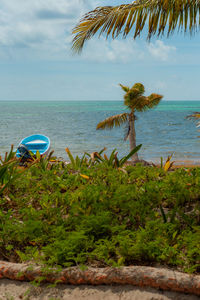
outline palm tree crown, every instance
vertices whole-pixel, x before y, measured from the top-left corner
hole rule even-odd
[[[107,37],[110,35],[115,38],[122,33],[125,38],[132,30],[134,39],[139,36],[146,24],[148,24],[148,34],[147,38],[149,39],[154,35],[163,35],[167,30],[167,35],[172,34],[175,30],[187,32],[188,30],[190,34],[195,33],[200,24],[200,0],[136,0],[129,4],[121,5],[112,7],[112,6],[99,7],[83,16],[79,23],[73,30],[74,37],[72,49],[76,52],[80,52],[87,41],[99,31],[99,35],[105,33]]]
[[[140,83],[135,83],[132,88],[129,88],[120,84],[121,88],[127,93],[124,96],[124,103],[127,107],[133,111],[144,111],[151,108],[155,106],[159,103],[162,98],[162,96],[158,94],[152,94],[149,96],[144,96],[145,90],[144,85]]]
[[[129,136],[130,148],[131,152],[136,146],[136,142],[135,125],[134,125],[136,118],[135,111],[144,111],[153,107],[157,105],[164,96],[154,93],[148,96],[144,96],[145,90],[144,85],[140,83],[136,83],[130,88],[121,84],[120,83],[121,88],[125,91],[124,100],[124,105],[127,106],[131,113],[124,113],[112,116],[104,120],[97,124],[97,130],[102,129],[111,129],[115,126],[116,127],[120,126],[123,124],[128,122],[128,131],[126,137],[127,139]],[[135,152],[132,159],[137,162],[138,156]]]

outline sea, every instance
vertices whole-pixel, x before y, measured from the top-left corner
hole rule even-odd
[[[78,155],[80,157],[86,152],[91,153],[95,151],[99,151],[105,147],[108,149],[105,152],[108,156],[115,148],[118,153],[119,159],[129,153],[129,142],[124,140],[124,136],[127,130],[126,126],[109,130],[96,130],[96,125],[101,121],[110,116],[126,112],[123,101],[0,101],[0,156],[10,149],[12,143],[16,149],[22,139],[27,136],[38,133],[43,134],[49,137],[51,141],[51,148],[56,156],[64,159],[69,160],[65,149],[68,147],[74,156]],[[137,113],[136,130],[136,138],[137,144],[143,144],[138,154],[140,158],[154,162],[160,162],[161,157],[165,160],[167,156],[173,154],[173,160],[188,160],[196,162],[200,161],[200,134],[195,121],[186,119],[186,117],[196,111],[200,111],[200,101],[162,101],[156,108],[143,112]]]

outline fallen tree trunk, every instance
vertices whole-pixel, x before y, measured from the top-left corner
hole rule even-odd
[[[114,268],[110,267],[104,268],[96,268],[88,267],[87,269],[83,270],[77,267],[66,268],[60,271],[53,268],[51,269],[42,268],[42,267],[29,264],[22,264],[0,261],[0,279],[6,278],[9,279],[23,281],[31,281],[36,280],[40,282],[61,283],[77,285],[83,284],[92,285],[108,285],[115,284],[122,285],[126,284],[143,287],[151,287],[164,290],[175,291],[193,294],[200,295],[200,275],[191,275],[163,268],[158,268],[142,266],[134,266]]]

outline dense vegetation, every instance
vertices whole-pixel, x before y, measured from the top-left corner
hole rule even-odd
[[[116,162],[116,156],[113,152],[113,159],[102,159],[97,152],[89,162],[85,157],[81,160],[71,158],[71,164],[67,165],[58,161],[51,162],[38,157],[35,162],[25,169],[16,165],[16,161],[12,156],[4,160],[0,166],[0,259],[14,262],[27,261],[37,261],[46,265],[66,267],[75,265],[106,266],[115,266],[139,264],[150,265],[161,264],[177,268],[187,272],[200,272],[200,168],[187,169],[183,168],[168,172],[159,167],[145,167],[140,165],[123,167],[117,167]]]

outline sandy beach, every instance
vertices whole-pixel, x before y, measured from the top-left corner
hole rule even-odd
[[[158,290],[151,288],[144,288],[136,287],[128,285],[120,286],[90,286],[86,285],[76,286],[60,284],[55,287],[51,287],[50,288],[48,284],[44,284],[39,287],[36,287],[31,284],[27,282],[20,282],[6,279],[2,279],[0,282],[0,300],[58,300],[83,300],[81,299],[90,300],[148,300],[196,300],[200,298],[197,296],[174,292],[164,291]]]

